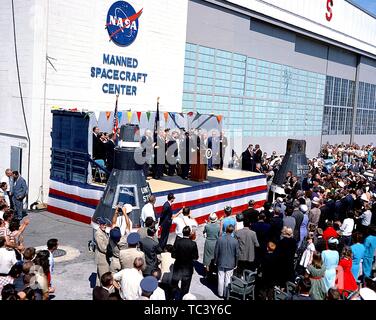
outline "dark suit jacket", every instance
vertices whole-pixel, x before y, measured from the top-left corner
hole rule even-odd
[[[96,286],[93,290],[93,300],[108,300],[110,294],[107,290],[102,287],[98,286]]]
[[[160,218],[160,225],[165,224],[172,223],[172,218],[173,212],[170,203],[167,201],[166,201],[163,206],[163,207]]]
[[[99,150],[99,140],[95,134],[93,132],[92,137],[92,147],[93,147],[92,151],[92,155],[93,159],[100,159],[99,156],[100,151]]]
[[[196,242],[188,238],[177,238],[173,246],[171,257],[176,259],[174,265],[174,273],[177,273],[181,275],[188,275],[188,276],[193,274],[193,262],[199,258],[197,245]]]
[[[158,242],[157,242],[149,237],[147,237],[140,240],[140,250],[144,252],[145,256],[146,267],[144,271],[144,274],[146,274],[150,275],[152,270],[158,267],[159,261],[158,263],[157,254],[163,253],[162,252],[162,250]]]
[[[106,167],[111,170],[113,169],[114,161],[114,154],[115,144],[111,139],[105,144],[106,150]]]

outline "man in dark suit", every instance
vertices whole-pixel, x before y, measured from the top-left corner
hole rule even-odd
[[[101,280],[101,286],[96,286],[93,290],[93,300],[109,300],[109,298],[110,294],[114,294],[119,295],[119,294],[118,290],[114,288],[113,281],[113,276],[111,272],[107,272],[102,275]]]
[[[23,201],[26,197],[28,193],[28,187],[24,178],[20,176],[18,171],[13,171],[13,201],[15,209],[15,218],[19,220],[23,220],[21,219],[27,214],[24,212],[23,205]]]
[[[190,163],[190,142],[189,133],[184,131],[184,133],[181,138],[180,143],[180,157],[181,173],[181,177],[186,180],[188,178]]]
[[[98,157],[100,153],[99,147],[100,148],[99,142],[100,143],[98,135],[100,130],[99,129],[96,125],[94,128],[93,126],[92,143],[92,156],[94,160],[97,159],[101,159]]]
[[[263,154],[261,149],[260,148],[259,144],[257,144],[255,145],[254,154],[254,159],[256,164],[259,163],[261,164],[262,162],[262,156]]]
[[[164,249],[167,243],[170,230],[172,223],[172,218],[173,212],[171,206],[175,199],[175,197],[173,193],[169,193],[167,199],[168,200],[164,203],[160,218],[160,220],[161,234],[159,241],[159,243],[162,249]]]
[[[143,238],[140,242],[140,250],[144,252],[145,256],[146,267],[142,274],[145,276],[149,276],[151,275],[151,271],[157,268],[158,268],[159,262],[157,256],[157,254],[161,254],[162,250],[158,242],[153,239],[155,235],[156,231],[154,228],[148,228],[147,233],[147,237]]]
[[[242,170],[249,171],[253,171],[255,167],[254,153],[252,144],[250,144],[246,150],[242,153]]]
[[[179,281],[181,281],[180,298],[179,296],[180,301],[182,297],[189,292],[189,290],[193,273],[193,262],[199,258],[197,245],[195,241],[191,240],[189,237],[191,234],[191,228],[187,226],[183,228],[183,238],[177,238],[174,244],[172,251],[172,258],[175,258],[175,262],[173,268],[173,272],[171,284],[173,292],[173,296],[175,297],[179,289],[178,286]]]
[[[165,167],[166,151],[165,134],[163,130],[159,130],[157,137],[156,143],[154,147],[154,177],[155,179],[159,179],[163,177],[164,167]]]
[[[220,160],[219,167],[220,170],[223,170],[223,166],[226,149],[228,145],[228,141],[226,136],[225,138],[224,132],[222,131],[219,138],[220,146],[219,152],[220,152],[219,156]]]
[[[115,140],[116,138],[114,134],[112,133],[110,134],[109,135],[109,139],[107,143],[105,144],[106,156],[106,167],[109,172],[111,172],[113,168],[114,158],[114,150],[116,146]]]
[[[150,130],[146,130],[144,136],[142,136],[141,143],[143,149],[142,154],[142,155],[145,159],[145,161],[143,165],[143,169],[145,177],[146,178],[148,177],[149,173],[149,167],[151,163],[152,159],[153,151],[153,144],[154,144],[153,140],[152,133]]]
[[[178,133],[174,130],[171,135],[171,136],[168,137],[168,140],[166,146],[167,146],[166,157],[168,168],[168,174],[169,176],[173,176],[175,174],[176,170],[176,162],[178,155],[178,150],[177,141]]]

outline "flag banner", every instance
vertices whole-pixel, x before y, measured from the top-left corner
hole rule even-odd
[[[216,117],[219,124],[221,123],[222,119],[222,115],[217,115]]]
[[[128,123],[130,123],[132,118],[132,112],[130,111],[127,112]]]
[[[201,114],[197,112],[196,116],[194,117],[193,122],[197,120],[201,117]]]
[[[169,114],[168,112],[164,112],[164,118],[166,123],[167,123]]]
[[[147,113],[146,111],[146,115],[149,122],[150,120],[151,112],[149,111]]]
[[[139,123],[141,118],[142,113],[140,112],[136,112]]]
[[[113,133],[116,134],[117,132],[119,123],[118,118],[118,101],[119,95],[117,95],[116,98],[115,108],[114,112],[113,129]]]
[[[111,112],[106,112],[106,117],[107,121],[108,121],[111,115]],[[98,119],[99,119],[99,118],[98,117]]]
[[[118,112],[118,119],[119,123],[121,123],[122,115],[123,117],[123,112]]]

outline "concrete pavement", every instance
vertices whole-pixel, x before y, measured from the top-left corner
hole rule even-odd
[[[39,247],[46,246],[47,240],[51,238],[57,238],[62,249],[66,249],[68,254],[62,258],[55,258],[55,271],[52,276],[53,286],[56,287],[55,299],[60,300],[92,300],[92,286],[95,282],[96,273],[96,267],[94,261],[94,253],[88,251],[88,241],[92,239],[92,228],[88,225],[43,211],[43,212],[29,212],[30,223],[24,234],[25,246]],[[221,299],[216,296],[216,283],[208,284],[201,274],[203,273],[202,258],[204,243],[204,239],[202,235],[203,226],[198,229],[197,243],[199,250],[199,261],[197,262],[190,289],[190,293],[194,294],[199,300],[216,300]],[[171,234],[169,243],[172,243],[175,238],[175,234]]]

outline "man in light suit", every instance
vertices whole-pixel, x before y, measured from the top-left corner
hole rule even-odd
[[[28,187],[26,183],[25,179],[20,176],[18,171],[13,171],[13,201],[15,209],[15,218],[19,220],[23,220],[22,219],[26,214],[23,209],[23,201],[26,197],[28,192]]]

